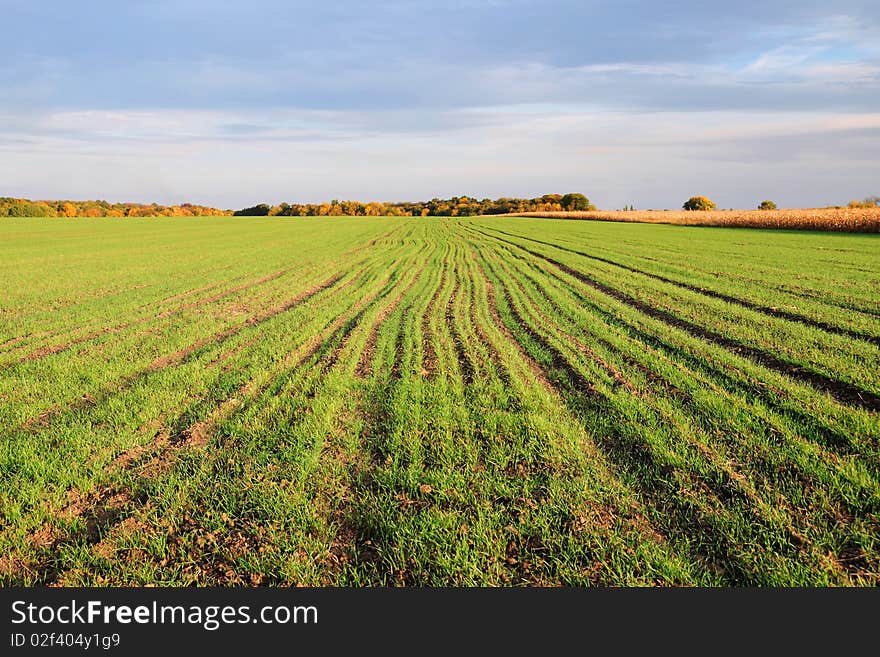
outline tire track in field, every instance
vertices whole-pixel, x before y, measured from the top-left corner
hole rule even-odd
[[[636,396],[643,396],[632,383],[626,379],[623,373],[602,357],[594,350],[576,336],[570,334],[560,327],[560,331],[564,333],[566,339],[571,341],[577,351],[591,361],[597,364],[614,382],[615,387],[623,387]],[[561,317],[569,314],[540,287],[536,284],[536,291],[547,304],[551,306],[554,312]],[[540,325],[547,326],[556,325],[555,321],[548,317],[538,307],[533,306],[531,310],[538,320]],[[514,283],[525,298],[532,298],[532,293],[528,292],[521,281],[512,277]]]
[[[222,291],[205,298],[196,301],[184,303],[176,308],[163,311],[156,315],[156,318],[165,318],[178,313],[210,304],[237,293],[266,283],[279,278],[290,271],[289,267],[277,271],[253,281],[247,282]]]
[[[32,337],[44,337],[50,333],[46,332],[41,332],[39,333],[30,333],[8,339],[1,344],[0,345],[0,350],[6,350],[9,348],[13,347],[20,342],[24,341]],[[15,349],[10,349],[8,350],[12,351]]]
[[[795,322],[830,333],[866,342],[880,346],[880,337],[834,325],[796,313],[778,308],[766,306],[710,289],[690,284],[620,263],[613,260],[549,242],[490,228],[495,231],[509,236],[548,246],[593,260],[614,266],[629,272],[640,275],[712,298],[720,300],[758,312],[768,316]],[[512,244],[507,240],[502,240]]]
[[[347,561],[356,538],[346,520],[350,513],[352,468],[365,465],[356,463],[360,454],[347,448],[336,431],[325,439],[315,465],[300,483],[303,493],[314,475],[319,477],[319,483],[315,485],[316,491],[309,499],[310,506],[321,510],[336,528],[335,535],[329,547],[326,565],[330,573],[339,573],[341,565]],[[308,399],[317,396],[320,383],[324,380],[323,375],[335,367],[341,355],[348,350],[350,341],[362,318],[370,308],[393,292],[399,281],[395,278],[391,282],[346,324],[345,331],[333,352],[322,359],[323,364],[320,369],[321,377],[315,378],[312,389],[305,393]],[[425,268],[423,263],[399,293],[379,311],[367,330],[368,335],[375,335],[391,313],[397,308],[410,290],[418,283]],[[328,484],[327,480],[319,475],[333,471],[332,463],[342,465],[349,473],[341,478],[335,474],[335,486]],[[355,369],[364,361],[362,351]],[[363,393],[356,389],[350,389],[352,394],[358,395]],[[375,383],[385,390],[389,390],[386,384]],[[340,416],[339,420],[344,426],[345,420]]]
[[[256,280],[247,282],[198,301],[186,303],[174,309],[170,309],[153,316],[142,318],[129,322],[97,330],[66,342],[47,346],[20,357],[17,362],[23,363],[41,359],[70,349],[81,344],[97,339],[103,336],[118,333],[130,327],[149,323],[159,319],[167,318],[178,313],[215,302],[226,297],[271,281],[280,277],[290,270],[283,269]],[[9,367],[15,363],[7,363],[5,367]]]
[[[736,463],[747,463],[747,467],[736,468],[714,448],[698,439],[688,440],[726,480],[737,486],[753,506],[769,517],[775,509],[783,509],[786,515],[783,528],[792,541],[804,554],[808,554],[819,563],[833,570],[845,579],[851,575],[858,575],[857,571],[848,567],[838,554],[821,552],[822,546],[811,541],[804,532],[812,530],[815,519],[802,508],[792,505],[788,499],[777,497],[771,500],[762,498],[753,482],[755,475],[766,484],[775,484],[775,477],[785,476],[791,485],[799,485],[801,494],[820,493],[809,473],[794,461],[789,461],[789,468],[795,469],[793,474],[783,473],[765,464],[761,458],[754,460],[743,454],[738,440],[727,440],[728,446],[734,450]],[[607,342],[600,339],[605,348],[614,353],[626,363],[643,374],[654,392],[677,398],[697,420],[701,417],[711,423],[714,419],[694,397],[690,391],[683,390],[635,358]],[[705,385],[734,405],[742,404],[726,390],[713,382],[706,380]],[[629,392],[651,404],[653,395],[647,391],[638,389],[626,380],[624,384]],[[661,407],[656,409],[669,426],[676,426],[676,420],[669,411]],[[818,447],[826,460],[834,463],[834,457],[822,448]],[[772,431],[775,427],[766,418],[761,418],[761,422]],[[826,516],[835,509],[829,508],[821,513]],[[802,443],[808,443],[799,435],[796,439]],[[841,503],[851,507],[844,499]]]
[[[442,270],[440,282],[429,300],[426,311],[419,317],[414,300],[409,302],[403,310],[394,341],[394,360],[387,379],[376,379],[374,393],[361,398],[371,401],[369,408],[359,403],[357,411],[363,422],[359,442],[364,448],[351,463],[349,470],[349,488],[374,490],[377,485],[374,470],[387,465],[386,455],[375,440],[390,435],[394,421],[393,402],[404,383],[400,357],[404,350],[404,343],[411,334],[406,329],[421,325],[423,332],[423,345],[429,341],[430,334],[426,329],[427,321],[444,285],[446,273],[446,263],[442,260]],[[330,573],[340,575],[348,564],[362,565],[371,563],[379,577],[383,571],[379,551],[382,541],[370,523],[365,523],[363,515],[351,503],[355,496],[351,496],[343,500],[335,516],[336,536],[330,548],[332,563]],[[427,376],[423,357],[421,376]]]
[[[369,581],[387,584],[419,584],[410,574],[397,570],[385,555],[390,546],[384,521],[375,522],[353,505],[343,505],[339,513],[337,539],[331,552],[334,556],[333,573],[344,573],[352,568],[363,569]],[[364,396],[360,412],[364,422],[359,440],[370,456],[355,460],[350,466],[350,478],[357,491],[369,491],[381,495],[388,492],[375,470],[389,467],[391,455],[383,444],[383,438],[393,433],[395,425],[400,421],[394,410],[399,401],[398,384],[383,384],[374,394]],[[662,536],[651,532],[649,523],[639,511],[635,510],[626,516],[632,520],[627,526],[640,541],[655,540],[663,542]],[[516,534],[507,547],[506,557],[534,554],[544,548],[533,543],[531,537],[516,538],[520,535]],[[430,501],[421,497],[412,499],[408,490],[401,490],[395,499],[403,508],[428,506]],[[495,500],[494,504],[510,505],[510,512],[515,513],[517,499]],[[610,525],[598,522],[595,526],[598,537],[610,530]],[[524,581],[538,581],[526,571],[516,571]],[[506,476],[518,480],[524,475],[520,470],[511,470]],[[615,515],[604,507],[596,510],[602,518]],[[507,328],[499,322],[499,332],[502,336]],[[519,343],[512,339],[510,343],[519,349]],[[492,342],[486,342],[487,349],[492,350]],[[555,390],[548,384],[548,388],[556,398]],[[507,369],[499,364],[499,370],[503,372]],[[523,359],[530,362],[530,357],[526,354]],[[503,544],[500,554],[505,555]]]
[[[607,394],[600,391],[575,368],[564,354],[537,333],[518,311],[509,293],[505,289],[505,298],[509,311],[521,330],[534,340],[545,353],[550,355],[552,367],[562,370],[568,378],[570,391],[581,397],[585,396],[584,391],[587,389],[589,398],[608,401]],[[751,489],[742,489],[746,482],[743,476],[730,468],[729,464],[719,461],[716,453],[707,450],[706,446],[694,441],[688,441],[706,457],[710,459],[714,467],[718,468],[726,479],[725,485],[734,489],[721,492],[722,496],[732,499],[730,492],[734,497],[739,493],[741,498],[747,500],[759,507],[764,506]],[[625,376],[602,360],[598,358],[598,363],[603,366],[619,385]],[[524,298],[534,301],[531,294],[522,286],[521,282],[512,277],[508,277],[515,281]],[[630,382],[623,380],[624,387],[638,396],[644,397],[643,393],[637,391]],[[532,312],[537,312],[536,321],[540,324],[550,324],[549,320],[539,312],[532,308]],[[793,527],[789,527],[792,533],[791,537],[800,544],[799,533]],[[572,336],[570,336],[580,352],[582,343]],[[596,357],[595,353],[587,347],[586,355]],[[538,293],[547,298],[539,288]],[[574,387],[570,386],[570,382],[575,382]]]
[[[112,463],[117,469],[130,471],[137,470],[139,477],[154,480],[170,471],[184,449],[202,450],[213,436],[219,424],[228,419],[244,402],[257,398],[276,380],[292,369],[302,365],[329,343],[340,342],[329,359],[323,363],[319,374],[332,367],[343,346],[340,341],[357,325],[368,307],[390,291],[390,286],[383,292],[378,292],[355,303],[350,310],[358,310],[353,317],[341,316],[329,323],[322,331],[288,354],[262,382],[252,378],[241,385],[233,396],[221,400],[207,416],[178,429],[161,429],[148,446],[137,446],[119,455]],[[134,532],[145,527],[135,515],[149,504],[146,496],[123,486],[108,485],[94,490],[83,496],[73,491],[75,502],[62,509],[58,516],[68,520],[80,518],[86,522],[86,533],[67,537],[53,537],[44,552],[52,553],[64,545],[74,545],[83,540],[92,545],[96,555],[108,557],[115,551],[113,535],[117,528],[127,532]],[[26,570],[42,578],[44,584],[58,585],[64,574],[55,570],[51,561],[31,567]],[[53,528],[44,526],[38,532],[51,532]]]
[[[132,386],[152,373],[171,367],[175,367],[187,361],[192,355],[208,346],[220,344],[246,328],[257,326],[306,302],[320,293],[335,286],[345,274],[336,273],[321,283],[299,294],[287,301],[255,315],[238,324],[198,340],[175,352],[156,358],[146,367],[122,378],[106,388],[97,396],[87,395],[64,408],[52,409],[25,421],[20,428],[26,430],[39,426],[46,427],[62,412],[73,412],[102,403],[112,396]],[[354,282],[360,276],[359,274],[338,288],[340,290]],[[227,356],[234,355],[231,350]]]
[[[359,308],[358,312],[342,326],[341,341],[327,360],[327,364],[323,372],[327,372],[334,367],[340,356],[349,346],[349,342],[354,331],[360,324],[367,311],[393,291],[399,280],[397,272],[393,272],[385,278],[382,289],[365,302],[359,302],[354,306]],[[368,330],[372,333],[372,329],[377,328],[375,321]],[[393,267],[397,263],[392,263],[389,268]]]
[[[778,487],[778,478],[785,480],[791,486],[799,489],[798,494],[806,498],[821,498],[823,491],[817,485],[814,474],[793,459],[788,459],[785,470],[768,462],[759,454],[753,457],[738,439],[724,439],[725,445],[737,456],[731,457],[737,462],[746,464],[746,468],[734,469],[709,446],[699,441],[693,441],[694,445],[717,465],[724,468],[727,475],[736,479],[749,498],[764,509],[773,508],[783,509],[787,515],[785,529],[803,551],[810,554],[824,567],[829,568],[844,578],[863,576],[867,570],[862,563],[855,564],[846,559],[844,549],[828,550],[828,543],[815,543],[804,532],[818,534],[815,525],[817,518],[825,522],[823,531],[839,532],[841,527],[851,527],[856,514],[869,518],[877,508],[877,503],[866,502],[870,509],[866,512],[858,506],[866,504],[864,486],[847,481],[854,489],[859,501],[851,502],[846,493],[837,494],[838,499],[827,500],[822,507],[811,503],[809,509],[791,503],[789,499],[779,494],[766,502],[761,498],[755,483],[760,483],[773,488]],[[619,356],[643,373],[655,389],[674,390],[697,418],[702,417],[711,424],[714,417],[687,391],[683,391],[631,356],[618,351]],[[742,402],[718,384],[709,380],[702,383],[715,394],[729,400],[732,405],[752,412]],[[837,456],[822,446],[813,444],[819,453],[815,457],[832,472],[840,464]],[[760,420],[772,437],[781,433],[770,419],[761,416]],[[792,443],[800,450],[812,443],[795,431]],[[843,534],[840,539],[851,540],[850,536]],[[693,376],[685,367],[679,366],[681,370]],[[845,584],[853,585],[851,580]]]
[[[431,338],[434,337],[430,325],[430,321],[434,308],[445,285],[447,273],[447,265],[445,259],[441,263],[441,277],[439,283],[432,296],[428,304],[424,315],[422,319],[422,339],[423,345],[422,368],[422,375],[429,380],[435,378],[438,362],[438,357]]]
[[[805,288],[753,277],[728,271],[723,272],[690,265],[687,270],[717,278],[723,278],[729,281],[736,280],[748,285],[770,288],[789,296],[819,303],[826,306],[830,306],[850,312],[854,312],[865,315],[873,319],[880,317],[880,313],[875,310],[857,305],[832,296],[832,292],[821,293]],[[658,263],[660,265],[677,266],[675,262],[662,260],[644,255],[629,254],[634,258]],[[681,254],[676,252],[676,257],[680,260]],[[875,334],[871,337],[879,339]],[[773,307],[765,306],[772,309]]]
[[[402,310],[393,345],[393,365],[386,379],[377,379],[375,394],[367,396],[374,404],[369,410],[359,403],[357,411],[364,422],[359,439],[369,452],[366,463],[352,462],[349,478],[349,482],[357,482],[360,477],[372,478],[371,469],[379,466],[384,457],[373,443],[374,432],[385,433],[393,416],[387,404],[394,396],[402,379],[401,356],[407,336],[406,328],[410,317],[414,320],[413,325],[423,321],[427,314],[419,318],[415,318],[414,301],[410,301]],[[378,561],[376,546],[369,537],[365,537],[360,517],[351,507],[351,498],[344,498],[335,515],[336,536],[330,548],[332,562],[331,571],[337,575],[348,562],[362,563],[366,561],[373,563]],[[429,303],[429,308],[439,292],[435,291]]]
[[[410,302],[402,311],[401,318],[395,337],[393,348],[393,363],[388,378],[389,382],[396,382],[402,378],[401,365],[401,359],[404,352],[404,348],[406,336],[404,329],[407,317],[412,314],[414,306],[414,302]]]
[[[381,310],[371,328],[364,348],[358,360],[355,370],[355,378],[368,378],[373,372],[372,363],[379,334],[388,317],[396,310],[405,297],[419,281],[426,266],[424,262],[419,268],[414,278],[397,296],[390,305]]]
[[[535,331],[517,310],[509,293],[505,291],[505,301],[516,328],[526,335],[549,358],[550,366],[541,367],[563,401],[578,418],[584,413],[617,419],[608,433],[590,433],[607,460],[620,472],[629,474],[628,479],[641,499],[655,510],[655,517],[662,520],[663,536],[671,531],[681,542],[683,534],[698,532],[706,539],[700,541],[699,558],[708,560],[709,567],[717,573],[722,573],[731,584],[750,582],[753,575],[737,554],[738,547],[713,521],[711,513],[676,489],[670,489],[674,482],[693,488],[696,495],[701,488],[706,488],[724,509],[723,503],[739,499],[748,503],[741,511],[749,514],[754,524],[772,532],[776,529],[758,514],[735,478],[724,478],[720,484],[713,484],[702,478],[692,482],[693,474],[661,461],[650,445],[621,433],[617,427],[628,423],[593,384],[571,365],[564,355]],[[553,369],[563,373],[563,377],[551,377]],[[796,538],[790,537],[795,545],[800,545]]]
[[[481,263],[477,263],[477,267],[485,283],[490,314],[496,327],[504,337],[516,350],[519,356],[534,376],[536,381],[546,390],[555,394],[555,389],[542,368],[522,346],[503,321],[499,313],[494,284],[489,280]],[[507,373],[507,377],[511,377],[512,373],[503,368]]]
[[[845,455],[861,455],[860,451],[852,444],[850,436],[823,422],[817,417],[804,413],[799,406],[784,405],[779,399],[791,398],[789,394],[760,380],[732,365],[722,363],[718,365],[694,355],[684,348],[667,341],[654,333],[647,333],[629,320],[620,317],[598,305],[596,301],[585,294],[556,270],[545,270],[568,291],[582,306],[598,316],[610,327],[617,328],[638,341],[637,349],[656,347],[662,351],[669,362],[679,369],[683,368],[687,376],[698,377],[697,372],[701,372],[712,381],[718,381],[727,391],[736,392],[749,399],[759,399],[770,409],[782,418],[789,418],[819,435],[821,446]],[[511,252],[517,258],[521,258]]]
[[[839,453],[848,456],[861,456],[862,452],[850,443],[845,435],[833,432],[829,427],[817,423],[817,419],[781,405],[768,394],[769,386],[758,387],[732,377],[724,371],[701,362],[670,344],[656,340],[628,323],[620,323],[633,337],[622,336],[632,343],[633,353],[638,354],[643,351],[657,355],[695,383],[709,388],[735,406],[743,408],[749,413],[753,412],[748,403],[742,399],[760,400],[777,416],[773,419],[777,422],[784,421],[788,416],[821,436],[821,441],[811,441],[804,437],[800,429],[788,427],[798,441],[813,444],[815,449],[819,449],[823,459],[837,463]],[[704,415],[704,410],[689,391],[683,390],[667,379],[662,373],[641,361],[635,356],[601,337],[595,330],[591,330],[592,336],[599,344],[625,362],[628,366],[641,372],[650,384],[689,405],[690,409],[699,415]],[[762,424],[772,433],[780,430],[771,419],[761,417]],[[575,291],[570,289],[573,295],[586,303]],[[777,395],[784,396],[784,390],[775,390]],[[599,314],[602,309],[590,308]],[[660,351],[655,350],[651,345],[658,346]],[[577,320],[569,314],[573,322]]]
[[[717,278],[721,277],[767,288],[771,288],[787,295],[820,303],[824,305],[862,314],[874,318],[879,318],[880,314],[877,310],[858,305],[852,301],[831,296],[834,292],[826,292],[820,293],[811,289],[785,284],[770,280],[750,277],[739,273],[717,271],[689,265],[688,269]],[[662,260],[641,254],[629,254],[635,258],[661,264],[675,266],[674,261]],[[495,240],[495,236],[484,233],[477,228],[471,228],[469,230],[478,232]],[[680,259],[682,255],[680,251],[670,251],[674,258]],[[877,335],[868,334],[876,339],[880,339]],[[639,248],[645,246],[639,243],[635,245]],[[483,226],[489,230],[499,230],[488,227]],[[772,310],[772,306],[763,306]],[[669,251],[661,248],[660,251]],[[784,275],[778,272],[777,275]],[[651,246],[657,248],[655,244]],[[509,235],[513,233],[504,233]]]
[[[620,371],[581,340],[573,335],[565,333],[566,340],[570,340],[580,354],[600,366],[613,381],[615,387],[623,387],[632,393],[638,395],[638,391],[625,377]],[[566,316],[566,312],[537,285],[536,288],[542,299],[551,306],[558,316]],[[543,326],[551,326],[555,324],[554,320],[548,317],[538,308],[533,306],[532,312]],[[519,279],[510,278],[525,298],[531,298],[531,295]],[[505,290],[508,303],[513,312],[513,307],[510,302],[509,294]],[[537,336],[535,341],[544,341],[543,336]]]
[[[178,365],[196,349],[185,349],[186,353],[176,351],[177,357],[170,360],[157,359],[147,368],[128,377],[97,399],[93,397],[84,397],[69,408],[67,412],[74,412],[90,406],[95,406],[157,370],[165,367]],[[114,491],[106,491],[102,497],[110,500],[109,505],[100,504],[97,511],[86,518],[87,527],[97,527],[116,517],[123,503],[128,503],[128,499],[115,496]],[[307,290],[288,302],[268,312],[262,313],[255,318],[265,321],[279,313],[273,311],[283,308],[290,310],[296,305],[303,303],[320,292],[336,284],[343,274],[335,274],[325,282]],[[31,545],[55,544],[54,539],[48,534],[45,526],[31,533],[27,540]],[[61,511],[60,518],[70,518],[69,510],[74,510],[73,517],[83,515],[77,511],[79,500],[73,506],[69,505]],[[173,441],[172,437],[158,433],[152,441],[157,446]],[[53,417],[45,413],[37,420],[43,426],[48,426]],[[0,575],[11,568],[9,564],[0,561]],[[258,324],[254,317],[250,319],[241,326]],[[349,285],[359,278],[360,273],[345,283],[343,287]],[[29,420],[22,429],[29,429],[36,423]],[[197,437],[203,432],[196,426],[193,430]],[[115,459],[125,461],[128,457],[123,454]],[[142,447],[135,447],[134,450],[142,450]],[[91,533],[94,529],[87,529]]]
[[[99,338],[105,335],[118,333],[130,327],[151,323],[157,319],[164,319],[182,312],[210,304],[232,295],[277,279],[289,272],[291,268],[285,268],[260,278],[240,284],[215,294],[208,298],[186,303],[174,308],[128,322],[95,330],[66,342],[48,346],[36,350],[4,365],[0,365],[0,371],[17,363],[28,362],[68,350],[73,347]],[[223,281],[173,295],[157,303],[162,303],[186,297],[222,285]],[[351,255],[367,248],[383,237],[388,237],[401,228],[396,227],[390,231],[372,240],[367,244],[349,250],[342,256]],[[13,339],[5,344],[23,340],[32,335]],[[148,307],[153,304],[148,304],[139,308]],[[57,331],[54,336],[61,335]]]
[[[325,327],[319,336],[308,341],[305,347],[299,348],[296,365],[285,364],[256,390],[250,390],[237,396],[253,400],[270,391],[281,378],[300,367],[307,366],[308,370],[303,376],[303,386],[299,393],[305,401],[315,400],[327,375],[339,362],[340,357],[348,350],[352,334],[361,324],[363,318],[370,309],[394,291],[397,281],[395,274],[386,277],[380,289],[359,300]],[[226,536],[221,533],[216,549],[203,555],[204,559],[198,563],[198,572],[206,576],[205,582],[215,585],[253,581],[253,574],[263,578],[263,573],[244,573],[250,576],[244,580],[236,571],[235,560],[222,555],[223,542]],[[115,543],[119,538],[112,527],[106,532],[107,536],[94,550],[111,555],[116,551]],[[237,530],[231,538],[236,542],[245,541],[252,549],[256,549],[266,540],[260,536]],[[182,527],[177,530],[178,535],[184,529],[198,533],[203,530],[196,517],[187,516]],[[289,423],[300,422],[302,412],[311,408],[311,404],[305,404],[286,418]],[[215,432],[216,422],[212,425],[202,429],[202,434],[208,438]],[[321,458],[326,457],[327,451],[325,446]],[[317,357],[316,362],[307,365],[312,359]],[[122,531],[128,530],[124,525],[120,525]],[[218,580],[216,573],[224,574]]]
[[[597,364],[613,379],[615,388],[622,387],[632,394],[644,399],[648,399],[644,392],[636,388],[619,369],[603,358],[593,349],[579,338],[566,332],[564,328],[560,328],[575,347],[578,352]],[[665,391],[670,396],[685,401],[691,398],[687,394],[671,383],[647,368],[640,363],[598,336],[594,336],[597,341],[610,351],[616,354],[631,365],[638,365],[638,369],[650,380]],[[577,323],[577,319],[550,296],[537,280],[527,272],[522,272],[532,283],[536,292],[552,309],[557,316],[562,317],[568,316],[571,321]],[[555,323],[538,308],[532,308],[533,312],[541,320],[541,324],[549,326]],[[527,298],[532,298],[532,293],[527,291],[523,282],[517,279],[513,279],[521,294]],[[555,280],[564,282],[564,280],[554,276]]]
[[[70,331],[61,330],[59,331],[46,331],[35,333],[31,333],[11,339],[0,345],[0,350],[12,346],[29,338],[56,338]],[[211,289],[220,285],[223,282],[216,282],[210,285],[186,291],[166,298],[158,302],[154,301],[150,303],[139,306],[134,310],[142,310],[156,304],[160,304]],[[153,315],[145,318],[141,318],[128,323],[103,328],[97,331],[93,331],[93,340],[105,334],[118,332],[124,329],[137,324],[147,323],[153,320]],[[22,361],[16,361],[2,366],[5,367]]]
[[[880,412],[880,397],[855,385],[829,377],[796,364],[781,359],[771,354],[728,337],[657,308],[595,279],[586,274],[543,254],[506,240],[500,240],[516,246],[620,302],[670,326],[682,330],[691,335],[721,347],[739,356],[744,357],[779,373],[809,385],[815,389],[827,393],[840,403],[861,408],[875,413]]]
[[[475,374],[475,368],[467,356],[465,348],[465,344],[463,336],[456,325],[455,318],[456,313],[455,304],[460,293],[460,283],[457,276],[453,273],[455,278],[452,291],[444,309],[444,316],[447,328],[452,339],[452,344],[459,370],[465,386],[470,385],[474,382]]]
[[[784,530],[791,543],[826,567],[830,568],[845,579],[851,576],[861,576],[864,564],[855,567],[848,565],[842,553],[821,553],[819,545],[810,542],[800,527],[807,531],[812,530],[812,519],[804,510],[794,507],[785,500],[764,501],[750,479],[724,459],[713,449],[699,440],[688,440],[724,478],[725,484],[738,490],[749,503],[765,517],[772,516],[772,504],[780,504],[785,510],[786,516],[780,529]],[[643,372],[653,384],[683,401],[699,414],[703,414],[701,405],[697,403],[690,393],[679,388],[616,347],[603,341],[606,347]],[[651,397],[624,379],[624,375],[587,348],[586,354],[593,357],[620,383],[632,394],[649,401]],[[810,480],[809,474],[796,465],[798,474],[793,481],[802,483],[802,492],[818,491]],[[768,473],[763,471],[758,463],[757,471],[764,481],[771,482],[779,473],[773,468]],[[562,315],[566,313],[538,287],[538,293]],[[661,408],[659,412],[671,426],[675,425],[674,418]],[[584,344],[572,335],[572,342],[583,352]],[[531,297],[519,281],[514,279],[525,298]],[[728,392],[715,385],[713,387],[718,394],[729,396]],[[538,313],[539,323],[549,323],[549,319]],[[858,511],[843,500],[843,504],[853,511]],[[835,510],[833,506],[824,513]],[[750,468],[757,468],[753,462]],[[707,418],[712,420],[711,413]]]
[[[222,284],[221,282],[215,282],[204,286],[187,290],[164,298],[157,302],[153,302],[139,307],[139,309],[143,309],[155,304],[161,304],[168,303],[198,294],[212,289]]]
[[[321,283],[297,295],[291,299],[266,310],[259,312],[240,323],[216,333],[210,336],[196,341],[181,350],[154,360],[149,369],[156,370],[179,364],[187,359],[194,353],[209,345],[218,344],[239,333],[245,328],[257,326],[295,308],[323,291],[335,286],[344,277],[344,273],[337,272]],[[360,276],[356,276],[338,289],[343,289],[354,282]]]
[[[497,375],[508,389],[514,389],[514,382],[512,376],[504,364],[498,350],[498,346],[488,335],[482,321],[476,315],[477,291],[474,286],[474,297],[469,306],[469,318],[477,338],[485,347]],[[491,318],[493,311],[498,312],[494,307],[494,290],[491,283],[487,278],[472,246],[469,253],[474,267],[486,287],[486,302],[489,309],[489,314]],[[503,335],[505,328],[498,317],[495,326]],[[511,344],[519,346],[511,337]],[[519,403],[513,398],[514,403]]]

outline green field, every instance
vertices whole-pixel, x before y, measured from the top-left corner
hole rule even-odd
[[[875,585],[880,584],[880,236],[506,218],[355,218],[3,219],[0,226],[0,583],[7,585]]]

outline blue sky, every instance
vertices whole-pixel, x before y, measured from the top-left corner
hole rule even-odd
[[[330,199],[409,200],[465,194],[478,197],[531,196],[549,192],[582,191],[601,207],[676,208],[691,194],[708,194],[722,207],[752,207],[766,197],[784,206],[826,205],[880,193],[880,23],[874,2],[623,2],[499,0],[333,2],[162,0],[102,1],[0,0],[5,35],[0,64],[0,194],[36,198],[97,198],[167,203],[189,201],[234,208],[262,201],[310,202]]]

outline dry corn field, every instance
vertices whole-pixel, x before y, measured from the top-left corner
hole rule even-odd
[[[25,586],[106,585],[880,585],[880,252],[878,236],[515,218],[276,218],[3,220],[0,268],[0,583]],[[807,222],[868,215],[846,211],[808,215]],[[785,211],[747,216],[786,217]]]
[[[787,229],[850,232],[880,232],[880,207],[872,208],[829,208],[807,209],[750,210],[679,211],[665,210],[630,211],[554,212],[519,213],[506,216],[582,219],[603,221],[675,224],[679,225]]]

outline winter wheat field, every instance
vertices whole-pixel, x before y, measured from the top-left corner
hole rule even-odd
[[[880,236],[519,218],[228,218],[21,220],[0,221],[0,582],[4,585],[878,585],[880,571]]]

